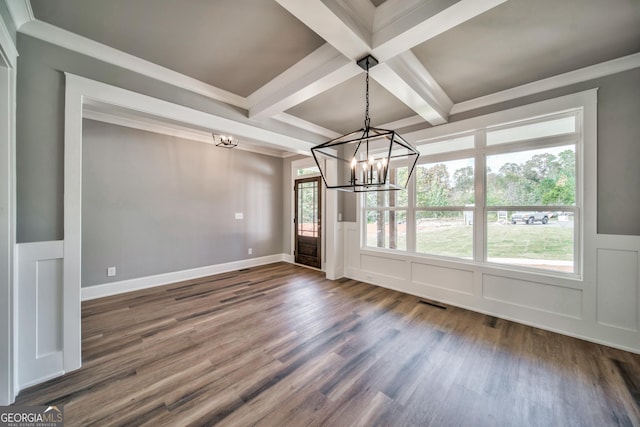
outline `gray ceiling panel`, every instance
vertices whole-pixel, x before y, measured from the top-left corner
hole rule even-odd
[[[327,91],[288,110],[287,113],[335,131],[342,134],[359,129],[364,126],[365,106],[365,74],[363,73]],[[416,115],[414,112],[371,78],[370,83],[370,109],[371,125],[375,126]]]
[[[505,3],[454,28],[416,47],[412,50],[449,95],[454,102],[464,101],[602,62],[640,51],[640,0],[510,0]]]
[[[247,96],[323,44],[323,40],[274,1],[256,0],[189,0],[32,0],[31,4],[36,18],[207,83],[242,96]]]

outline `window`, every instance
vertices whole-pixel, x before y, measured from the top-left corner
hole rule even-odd
[[[526,269],[539,269],[561,273],[577,273],[580,209],[578,161],[581,144],[581,109],[476,129],[464,134],[424,141],[418,148],[422,155],[406,191],[366,193],[363,212],[365,225],[364,246],[435,256],[449,257],[478,262],[499,264]],[[398,168],[394,173],[406,173],[406,169]]]
[[[372,247],[402,250],[407,251],[407,221],[408,191],[406,189],[394,191],[367,192],[365,199],[365,224],[366,245]],[[389,169],[390,181],[394,183],[406,178],[408,173],[408,167]]]
[[[305,176],[309,175],[318,174],[320,173],[319,168],[316,166],[311,166],[313,167],[299,168],[297,171],[297,176]]]
[[[474,158],[465,158],[461,159],[434,163],[418,164],[415,174],[415,197],[416,212],[415,219],[416,241],[416,252],[438,255],[472,258],[473,234],[473,210],[468,209],[474,207]]]

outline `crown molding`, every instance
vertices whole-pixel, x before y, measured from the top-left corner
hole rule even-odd
[[[37,20],[33,20],[20,27],[20,32],[25,34],[96,59],[106,62],[195,93],[235,106],[246,109],[247,105],[246,98],[240,96],[205,83],[193,78],[132,55],[44,22]]]
[[[590,66],[540,80],[491,94],[455,104],[450,111],[451,115],[472,110],[551,90],[587,81],[626,71],[640,67],[640,52],[630,55]]]
[[[83,118],[111,124],[179,138],[213,145],[212,133],[188,128],[171,123],[152,119],[129,113],[118,111],[117,113],[113,112],[102,111],[98,106],[85,102],[83,110]],[[252,144],[244,140],[240,140],[240,144],[234,149],[266,155],[274,157],[285,158],[296,154],[285,151],[268,148]]]
[[[5,0],[10,14],[16,28],[16,30],[20,30],[23,25],[32,21],[35,19],[33,11],[29,0]]]

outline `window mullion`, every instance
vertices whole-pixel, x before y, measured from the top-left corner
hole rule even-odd
[[[486,158],[484,152],[486,145],[486,131],[482,130],[475,133],[476,153],[474,157],[475,162],[474,175],[474,201],[475,201],[473,226],[474,234],[473,245],[474,249],[473,254],[473,259],[478,262],[482,262],[486,261],[486,232],[487,222],[485,209],[486,203]]]
[[[416,178],[417,172],[411,175],[412,176],[408,184],[407,211],[406,226],[407,252],[412,253],[416,253],[416,235],[417,231],[416,224],[416,206],[417,202],[416,197]]]

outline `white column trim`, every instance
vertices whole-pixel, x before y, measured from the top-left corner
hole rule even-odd
[[[16,340],[18,335],[17,330],[17,295],[15,262],[16,232],[16,172],[15,163],[16,141],[15,125],[16,109],[16,69],[18,52],[4,21],[0,18],[0,65],[2,69],[0,85],[1,103],[0,129],[3,133],[0,139],[0,182],[4,189],[0,194],[4,194],[0,206],[5,206],[5,213],[0,224],[3,246],[0,250],[0,333],[2,344],[0,348],[0,405],[7,405],[14,402],[18,390],[17,377],[17,349]]]

